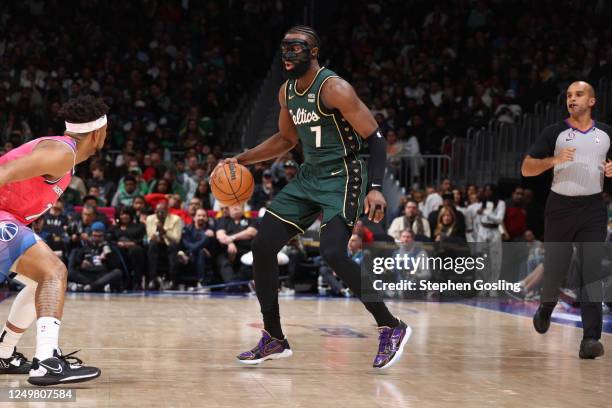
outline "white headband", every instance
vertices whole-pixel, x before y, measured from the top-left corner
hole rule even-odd
[[[75,123],[65,122],[66,130],[67,131],[75,133],[88,133],[96,130],[102,127],[107,124],[107,118],[105,114],[103,116],[93,121],[84,123]]]

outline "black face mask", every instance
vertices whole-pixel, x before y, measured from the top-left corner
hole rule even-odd
[[[311,49],[309,44],[305,41],[296,39],[297,40],[284,40],[281,44],[281,59],[283,74],[289,79],[297,79],[303,76],[308,70],[311,64]],[[290,62],[294,64],[294,68],[288,71],[285,67],[284,62]]]

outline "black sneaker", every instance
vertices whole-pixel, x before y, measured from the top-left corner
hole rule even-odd
[[[603,355],[604,353],[604,349],[602,344],[600,341],[590,338],[582,339],[580,347],[579,356],[582,359],[594,359]]]
[[[550,326],[551,321],[551,317],[552,311],[548,312],[544,310],[543,305],[540,305],[536,311],[533,318],[533,324],[535,329],[538,333],[543,334],[547,332]]]
[[[61,351],[55,350],[53,357],[40,361],[36,358],[33,359],[32,365],[29,375],[28,382],[33,385],[44,386],[68,383],[74,383],[88,381],[97,378],[102,373],[99,368],[82,365],[83,361],[73,355],[80,350],[62,356]]]
[[[5,358],[0,358],[0,374],[28,374],[31,368],[32,363],[26,359],[24,355],[16,351],[15,347],[12,356]]]

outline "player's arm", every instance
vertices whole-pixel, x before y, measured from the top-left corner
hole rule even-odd
[[[279,131],[263,142],[256,146],[238,155],[234,158],[241,164],[246,165],[273,159],[291,150],[298,142],[297,130],[293,122],[288,110],[285,98],[285,83],[279,90],[278,98],[280,105],[280,111],[278,123]]]
[[[74,160],[74,154],[67,145],[53,141],[41,141],[31,153],[19,158],[0,165],[0,185],[29,179],[38,176],[47,176],[53,179],[60,178],[72,168]]]
[[[371,112],[359,98],[350,84],[341,78],[331,78],[324,83],[321,92],[322,102],[329,109],[337,109],[361,137],[369,142],[370,156],[368,163],[368,187],[369,191],[364,202],[364,210],[370,220],[378,222],[384,217],[384,211],[386,204],[384,197],[381,192],[386,165],[386,140],[378,128],[378,125]],[[376,211],[378,207],[383,211]]]

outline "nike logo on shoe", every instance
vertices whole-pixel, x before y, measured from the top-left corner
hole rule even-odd
[[[342,169],[334,172],[331,172],[332,177],[333,176],[338,174],[342,172],[343,171]]]
[[[58,374],[62,373],[63,369],[61,365],[59,363],[57,367],[52,367],[42,363],[39,363],[39,365],[52,372],[53,373]]]

